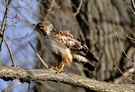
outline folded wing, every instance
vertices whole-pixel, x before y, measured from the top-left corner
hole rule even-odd
[[[83,45],[77,38],[68,32],[64,31],[53,30],[52,32],[51,30],[51,36],[57,41],[61,44],[65,45],[68,49],[69,48],[72,54],[74,59],[76,59],[76,60],[81,62],[81,64],[82,62],[84,66],[88,68],[88,69],[93,71],[95,68],[92,62],[94,62],[92,61],[98,62],[98,61],[94,56],[89,50],[87,46]]]

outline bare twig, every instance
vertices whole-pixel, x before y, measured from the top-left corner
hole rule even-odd
[[[129,70],[123,73],[120,69],[118,70],[122,72],[122,76],[118,77],[120,78],[115,79],[114,83],[120,83],[124,78],[124,77],[128,78],[131,82],[135,83],[135,81],[134,81],[131,79],[127,77],[132,73],[135,72],[134,66],[133,68],[127,69]],[[118,69],[118,66],[117,67]]]
[[[125,73],[122,72],[114,60],[114,63],[116,67],[123,76],[124,77],[131,81],[131,82],[135,83],[135,81],[128,77],[127,74],[128,76],[127,72]],[[118,81],[118,78],[116,81],[115,79],[115,83],[117,83],[121,80]]]
[[[79,13],[80,16],[86,24],[88,26],[89,26],[89,22],[88,21],[83,14]],[[74,3],[72,4],[75,9],[77,9],[77,8]],[[74,16],[77,15],[73,13],[70,15]],[[79,11],[80,11],[80,10],[79,9]],[[76,13],[76,12],[75,11],[75,13]]]
[[[49,68],[47,64],[45,62],[36,51],[34,48],[34,47],[31,43],[30,41],[28,42],[29,44],[32,48],[33,49],[37,56],[45,67],[48,68]]]
[[[129,4],[124,0],[123,0],[125,3],[127,5],[134,15],[135,15],[135,12]],[[132,0],[132,1],[133,1],[134,0]]]
[[[62,7],[62,3],[61,5],[58,5],[56,2],[56,0],[54,0],[54,4],[56,8],[60,9]]]
[[[119,42],[121,47],[121,51],[122,50],[124,54],[130,62],[131,63],[133,64],[130,59],[127,55],[124,50],[124,48],[121,41],[117,32],[118,31],[113,31],[115,32]]]
[[[130,59],[127,55],[124,50],[124,48],[118,34],[117,31],[113,30],[115,33],[117,37],[120,44],[122,50],[124,54],[130,62],[131,63],[133,64]],[[128,78],[127,74],[128,75],[127,73],[123,73],[114,60],[114,63],[116,67],[123,76],[132,82],[135,83],[135,81],[129,78]],[[114,23],[114,28],[116,28],[115,24]],[[117,79],[117,81],[118,81],[118,80]]]
[[[134,75],[135,71],[133,68],[135,67],[133,67],[129,69],[125,68],[123,69],[126,70],[124,73],[128,72],[126,73],[128,73],[128,77],[129,75],[134,77],[135,73]]]
[[[16,67],[16,63],[15,65],[13,54],[11,49],[8,43],[9,42],[7,42],[5,37],[3,37],[3,39],[8,49],[12,63],[14,67]]]
[[[3,90],[2,92],[8,92],[12,89],[21,84],[23,84],[21,82],[17,82],[17,83],[11,85]]]
[[[52,2],[50,8],[46,10],[50,13],[51,12],[54,5],[54,0],[52,0]]]
[[[13,41],[14,40],[21,41],[28,36],[28,32],[27,34],[23,36],[18,38],[19,37],[11,37],[13,38],[7,37],[8,40],[12,40]]]
[[[131,0],[132,4],[135,10],[135,1],[133,0]]]
[[[125,85],[107,83],[105,82],[101,82],[84,77],[80,76],[75,74],[62,72],[62,73],[57,74],[55,70],[51,69],[26,69],[10,67],[0,67],[0,78],[4,80],[17,79],[18,79],[24,82],[29,82],[33,81],[37,82],[42,81],[49,81],[60,82],[71,85],[80,87],[89,89],[93,90],[97,92],[134,92],[135,88],[135,85],[128,84],[126,85],[125,83]]]
[[[9,8],[10,4],[12,0],[8,0],[8,1],[4,15],[4,17],[2,21],[1,27],[1,31],[5,31],[5,28],[7,20],[7,15]]]
[[[52,1],[51,4],[50,8],[48,9],[46,9],[47,14],[45,18],[43,19],[46,20],[47,20],[47,18],[49,15],[50,14],[54,13],[54,11],[52,11],[52,9],[54,5],[54,0],[50,0]]]
[[[113,30],[115,33],[117,37],[120,44],[122,50],[124,54],[130,62],[131,63],[133,64],[130,59],[127,55],[124,50],[124,48],[121,41],[117,32],[118,31]],[[115,28],[116,28],[115,24],[114,27]]]
[[[82,4],[83,1],[81,0],[80,1],[79,7],[78,7],[76,12],[71,14],[73,15],[71,16],[76,16],[80,11]]]
[[[10,4],[11,4],[12,0],[8,0],[7,3],[6,9],[4,15],[1,26],[1,31],[0,29],[1,33],[0,35],[2,35],[0,37],[2,38],[0,44],[0,50],[2,45],[3,40],[4,40],[9,51],[12,63],[15,68],[16,66],[14,62],[12,51],[9,45],[4,37],[4,34],[6,26],[7,20],[7,16]]]
[[[121,30],[122,33],[134,43],[135,43],[135,39],[133,37],[129,36]]]
[[[132,4],[135,10],[135,4],[134,0],[131,0]]]
[[[7,15],[9,8],[10,4],[12,1],[13,0],[8,0],[6,8],[3,19],[1,25],[1,30],[0,30],[2,33],[2,39],[0,43],[0,50],[2,45],[4,33],[6,26],[7,19]]]

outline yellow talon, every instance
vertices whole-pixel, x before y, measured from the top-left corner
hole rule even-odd
[[[57,73],[60,73],[64,71],[64,68],[65,64],[63,63],[61,67],[62,68],[58,68],[58,66],[56,66],[56,67],[55,70],[56,68]]]
[[[57,73],[60,73],[64,71],[61,67],[60,69],[57,69]]]

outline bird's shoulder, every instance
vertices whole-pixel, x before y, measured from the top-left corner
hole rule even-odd
[[[66,47],[70,48],[70,50],[76,51],[82,48],[83,46],[80,40],[69,32],[70,31],[63,31],[54,29],[53,31],[52,29],[50,36],[51,34],[51,38],[52,37],[56,40],[60,42],[60,43],[65,45]]]

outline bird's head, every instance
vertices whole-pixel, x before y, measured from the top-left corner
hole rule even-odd
[[[35,29],[41,34],[45,35],[49,35],[53,28],[53,25],[48,21],[43,21],[45,22],[41,22],[37,24]]]

